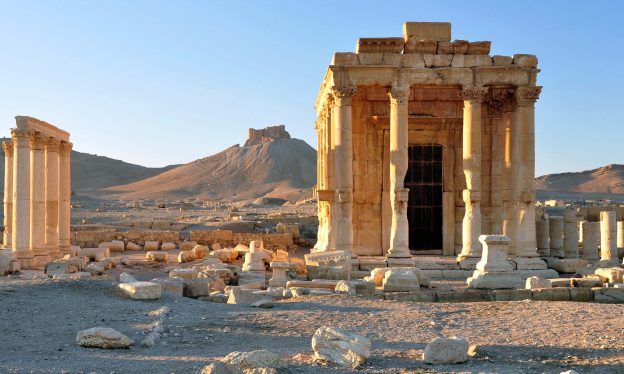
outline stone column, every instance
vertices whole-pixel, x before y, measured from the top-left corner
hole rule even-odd
[[[564,212],[564,233],[563,246],[564,258],[579,258],[579,241],[578,220],[576,215],[576,211],[572,209],[566,209]]]
[[[480,257],[482,252],[479,237],[481,233],[481,213],[480,209],[481,191],[481,161],[482,155],[481,146],[482,128],[481,107],[482,101],[488,92],[488,88],[472,88],[463,90],[464,103],[463,120],[463,169],[466,180],[466,188],[463,192],[463,199],[465,203],[465,213],[462,228],[462,251],[458,257],[460,261],[469,257]]]
[[[4,190],[4,223],[3,248],[12,249],[12,220],[13,198],[13,142],[3,142],[3,147],[5,154],[5,167]]]
[[[617,224],[617,244],[618,250],[622,248],[624,248],[624,221],[618,221]]]
[[[60,141],[51,137],[45,145],[45,246],[48,252],[53,259],[61,258],[62,254],[59,248],[59,151]]]
[[[618,260],[617,245],[616,238],[617,234],[616,213],[613,211],[603,211],[600,213],[601,233],[601,256],[600,260],[603,261],[615,262]]]
[[[520,154],[519,185],[520,189],[519,200],[519,216],[518,227],[516,235],[516,255],[520,257],[538,257],[536,242],[535,227],[535,134],[534,105],[541,91],[541,87],[530,86],[532,87],[521,87],[517,88],[516,96],[517,104],[516,114],[517,118],[517,125],[520,131]]]
[[[356,90],[356,86],[347,86],[345,87],[333,87],[332,92],[334,99],[332,118],[334,143],[335,147],[334,154],[334,182],[336,186],[334,196],[336,208],[334,211],[336,218],[334,227],[335,231],[335,250],[346,250],[352,252],[353,248],[353,225],[352,221],[353,203],[353,158],[352,135],[352,109],[351,102]]]
[[[30,133],[19,129],[11,129],[14,147],[13,168],[13,201],[12,224],[12,242],[13,250],[23,269],[30,269],[32,265],[33,254],[30,250],[30,147],[29,143]]]
[[[407,215],[408,194],[409,190],[404,188],[404,181],[408,166],[408,104],[410,92],[409,87],[393,86],[389,92],[390,100],[390,163],[389,167],[390,197],[392,212],[390,239],[390,246],[387,256],[387,263],[391,266],[413,266],[414,262],[409,249],[409,225]]]
[[[550,257],[564,257],[563,246],[564,221],[562,216],[551,216],[549,219]]]
[[[62,141],[60,144],[59,153],[59,219],[58,223],[59,233],[59,249],[64,254],[69,254],[71,249],[70,240],[70,224],[71,178],[70,169],[71,171],[70,160],[72,143]]]
[[[502,102],[503,122],[505,135],[504,146],[504,164],[502,176],[503,187],[503,234],[510,239],[508,251],[511,257],[516,256],[516,234],[518,223],[519,175],[520,153],[520,136],[517,124],[515,90],[506,93],[506,99]]]
[[[550,255],[550,251],[549,222],[551,222],[547,219],[541,219],[536,221],[536,236],[537,250],[541,257],[546,257]]]
[[[594,222],[584,221],[583,226],[583,253],[582,258],[588,260],[592,260],[594,261],[599,259],[598,254],[598,247],[600,244],[600,230],[601,222]]]
[[[38,268],[43,268],[51,259],[45,247],[45,183],[44,154],[43,150],[46,140],[40,134],[33,134],[30,138],[30,249],[35,257],[33,260],[33,267]]]

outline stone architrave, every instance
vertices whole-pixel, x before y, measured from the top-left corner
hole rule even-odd
[[[567,209],[564,213],[564,233],[563,246],[564,258],[579,258],[579,241],[578,220],[576,215],[576,211],[572,209]]]
[[[352,133],[352,111],[351,100],[356,91],[356,86],[347,86],[343,87],[333,87],[332,91],[333,99],[333,111],[332,115],[333,135],[335,148],[334,155],[334,179],[336,187],[334,198],[334,203],[337,207],[335,221],[335,250],[347,250],[352,252],[353,242],[353,227],[352,223],[353,205],[353,156]]]
[[[12,242],[13,250],[17,258],[20,262],[22,268],[27,269],[31,268],[34,255],[30,249],[30,146],[29,144],[30,132],[22,129],[11,129],[14,147],[13,186]]]
[[[34,256],[32,266],[36,268],[43,268],[45,264],[51,261],[51,257],[48,252],[45,246],[45,190],[44,147],[46,140],[39,134],[36,133],[31,135],[29,142],[30,142],[30,249]]]
[[[564,218],[561,216],[550,216],[549,221],[550,252],[550,257],[558,257],[562,258],[564,256],[563,247],[564,222]]]
[[[408,103],[410,92],[409,87],[393,86],[389,93],[390,101],[390,165],[389,169],[390,177],[390,195],[392,214],[390,237],[390,246],[387,257],[388,266],[402,266],[413,267],[414,263],[409,250],[409,225],[407,215],[408,194],[409,190],[404,188],[404,181],[408,166]]]
[[[600,213],[601,231],[601,261],[607,261],[614,262],[618,260],[617,245],[617,234],[616,213],[613,211],[603,211]]]
[[[536,234],[537,250],[541,257],[546,257],[550,255],[550,248],[549,225],[550,220],[546,219],[540,219],[536,221]]]
[[[10,141],[3,141],[3,147],[5,154],[5,168],[4,191],[4,223],[3,244],[3,248],[9,249],[12,248],[12,226],[13,192],[13,143]]]
[[[518,226],[516,234],[516,256],[521,257],[538,257],[535,230],[535,130],[534,107],[542,88],[538,86],[528,86],[524,87],[518,87],[516,93],[517,106],[516,113],[517,119],[516,123],[519,127],[520,131],[520,146],[519,185],[520,189],[519,200],[519,211]]]
[[[53,138],[49,138],[45,145],[45,246],[49,254],[53,259],[60,258],[62,254],[59,245],[59,229],[58,225],[59,221],[59,152],[60,140]]]
[[[582,226],[583,234],[583,251],[582,258],[588,260],[594,261],[599,259],[598,253],[598,249],[600,244],[600,230],[601,222],[593,222],[585,221]]]
[[[463,170],[466,181],[466,188],[463,192],[463,199],[465,203],[465,212],[462,227],[462,250],[458,258],[459,261],[469,257],[481,257],[481,246],[478,240],[481,230],[481,223],[482,219],[480,207],[481,195],[481,184],[482,122],[481,107],[482,101],[488,94],[488,88],[479,87],[462,90],[464,101],[463,124]]]
[[[479,239],[483,246],[483,250],[481,260],[476,264],[476,269],[471,277],[466,280],[469,287],[479,289],[509,289],[521,287],[522,280],[507,259],[508,257],[507,248],[511,239],[503,235],[481,235]]]

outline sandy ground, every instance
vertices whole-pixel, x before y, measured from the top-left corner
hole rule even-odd
[[[0,373],[196,373],[206,364],[233,351],[268,349],[282,356],[289,363],[282,373],[325,373],[354,371],[313,365],[309,362],[311,335],[322,325],[338,326],[368,336],[373,342],[372,359],[356,372],[381,373],[430,373],[453,372],[518,373],[558,373],[572,368],[581,373],[624,373],[624,305],[563,302],[433,303],[393,302],[343,296],[313,296],[277,302],[273,309],[254,309],[242,306],[213,303],[167,295],[157,301],[135,301],[124,297],[110,280],[52,281],[29,281],[4,278],[0,282],[0,321],[2,352],[0,356]],[[425,365],[420,358],[425,344],[437,336],[462,336],[478,346],[478,355],[462,365]],[[129,349],[115,350],[88,349],[74,345],[77,331],[95,326],[113,327],[134,338],[137,343]],[[172,312],[164,321],[165,332],[150,349],[140,344],[156,318],[148,313],[167,305]]]

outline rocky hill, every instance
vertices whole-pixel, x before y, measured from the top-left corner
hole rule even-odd
[[[244,146],[235,145],[219,153],[179,166],[155,176],[133,183],[111,187],[104,190],[102,196],[125,200],[150,198],[171,200],[195,197],[209,199],[242,200],[269,197],[284,198],[292,201],[311,195],[311,189],[316,182],[316,166],[317,158],[316,151],[304,141],[290,137],[282,125],[259,130],[249,129],[249,137]]]
[[[546,175],[536,178],[536,188],[543,191],[562,192],[589,193],[612,194],[624,194],[624,165],[612,164],[606,166],[591,170],[579,172],[572,172]]]

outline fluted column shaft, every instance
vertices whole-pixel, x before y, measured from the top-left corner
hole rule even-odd
[[[72,143],[62,141],[60,145],[59,152],[59,219],[58,223],[59,237],[59,245],[60,251],[64,254],[68,254],[71,248],[70,241],[70,209],[71,187],[70,160],[70,156],[72,147]]]
[[[519,175],[520,153],[520,134],[517,121],[515,94],[513,91],[508,97],[506,102],[503,106],[503,123],[505,130],[504,158],[503,177],[504,188],[503,193],[503,234],[510,239],[508,250],[509,256],[516,256],[516,234],[518,223]]]
[[[518,106],[516,112],[521,136],[520,141],[520,183],[518,227],[516,235],[516,255],[520,257],[538,257],[536,244],[535,221],[535,131],[534,108],[535,103],[538,98],[542,88],[533,86],[531,87],[519,87],[517,90],[517,98]]]
[[[13,198],[13,146],[12,142],[7,142],[3,142],[3,147],[5,154],[5,166],[4,189],[4,222],[3,245],[4,248],[12,248],[12,220]]]
[[[353,222],[352,218],[353,210],[353,157],[352,134],[352,111],[351,100],[357,88],[353,86],[335,87],[331,90],[334,98],[332,118],[334,145],[334,182],[336,186],[334,196],[336,208],[334,212],[335,218],[334,222],[335,238],[335,249],[353,251]]]
[[[12,224],[12,240],[13,250],[17,258],[20,262],[22,268],[29,269],[32,265],[31,263],[34,256],[30,249],[30,160],[29,132],[17,129],[11,129],[14,147],[13,168],[13,201]]]
[[[59,246],[59,148],[60,142],[54,138],[50,138],[45,146],[45,246],[48,252],[53,259],[61,257],[61,252]]]
[[[408,194],[409,190],[404,187],[404,181],[408,168],[408,113],[409,87],[395,86],[390,91],[390,162],[389,169],[390,195],[392,214],[390,237],[390,247],[387,254],[387,258],[411,258],[409,247],[409,225],[407,215]]]
[[[38,268],[42,267],[51,259],[45,247],[45,177],[44,170],[44,154],[43,150],[45,141],[39,134],[35,134],[30,137],[30,249],[34,255],[33,266]]]
[[[482,252],[481,244],[478,239],[481,234],[481,224],[482,220],[480,208],[481,194],[481,167],[482,151],[481,146],[482,128],[481,107],[482,101],[488,92],[487,88],[472,88],[463,90],[464,103],[463,120],[463,170],[466,180],[466,188],[463,192],[463,199],[465,203],[465,213],[462,228],[462,251],[458,259],[469,257],[480,257]]]

